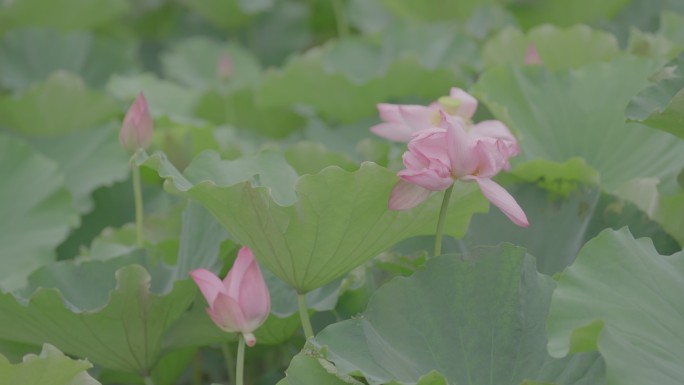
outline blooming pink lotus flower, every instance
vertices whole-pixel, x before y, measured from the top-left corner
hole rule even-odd
[[[401,179],[392,191],[389,202],[389,208],[393,210],[407,210],[417,205],[426,199],[432,191],[439,191],[447,189],[457,180],[477,183],[487,199],[496,206],[510,219],[519,226],[528,226],[526,215],[514,199],[506,190],[491,179],[501,170],[510,168],[508,159],[520,151],[515,139],[505,125],[497,121],[482,122],[476,125],[469,126],[459,117],[443,113],[441,127],[424,129],[415,134],[408,144],[408,149],[403,156],[403,162],[406,168],[397,174]]]
[[[203,269],[194,270],[190,274],[209,304],[207,312],[216,325],[226,332],[241,332],[248,346],[253,346],[256,342],[256,338],[252,332],[264,323],[270,313],[270,295],[258,264],[249,248],[242,247],[233,266],[223,281],[210,271]]]
[[[147,148],[151,141],[154,127],[152,118],[150,114],[148,104],[142,92],[141,92],[130,107],[125,115],[122,126],[120,130],[119,139],[123,148],[130,152],[133,152],[140,148]]]
[[[450,95],[442,97],[428,106],[414,105],[377,104],[378,109],[383,123],[371,127],[371,131],[377,135],[393,141],[404,142],[409,142],[415,132],[440,125],[441,113],[457,116],[469,121],[475,113],[478,103],[476,99],[462,89],[453,87],[450,91]]]

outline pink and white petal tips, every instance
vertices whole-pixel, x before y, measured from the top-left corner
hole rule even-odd
[[[542,65],[543,63],[534,43],[530,43],[527,48],[524,59],[524,64],[529,65]]]
[[[417,185],[401,180],[394,186],[391,192],[388,207],[391,210],[408,210],[418,205],[428,198],[432,191],[423,188]]]
[[[448,151],[450,162],[451,174],[455,179],[470,174],[476,170],[478,161],[472,152],[473,142],[465,129],[463,120],[458,117],[451,116],[443,114],[442,126],[445,130],[444,145]]]
[[[506,190],[491,179],[485,178],[472,177],[478,184],[485,197],[494,205],[500,209],[512,222],[521,227],[527,227],[529,223],[524,212],[512,196]]]
[[[232,75],[234,70],[234,66],[231,57],[227,53],[223,53],[217,61],[216,74],[218,79],[224,81],[228,80]]]
[[[123,148],[129,152],[133,152],[140,148],[146,149],[151,142],[154,127],[152,118],[149,111],[149,107],[142,91],[129,108],[125,116],[120,130],[119,137],[120,142]]]
[[[384,122],[374,126],[370,130],[377,135],[393,141],[402,142],[409,142],[415,132],[432,127],[434,120],[438,113],[438,108],[434,107],[415,105],[408,105],[384,104],[377,105],[380,117]]]
[[[213,273],[205,269],[197,269],[190,272],[190,275],[200,290],[210,306],[214,303],[219,293],[223,292],[227,294],[227,290],[224,286],[223,282]]]
[[[242,310],[246,318],[250,324],[248,329],[252,328],[255,329],[265,321],[270,312],[270,295],[259,266],[253,255],[252,251],[246,247],[242,247],[239,252],[234,267],[235,270],[239,264],[244,266],[239,292],[235,293]]]
[[[455,115],[457,115],[465,119],[471,119],[475,113],[478,107],[478,103],[477,99],[465,91],[460,88],[454,87],[450,91],[450,97],[458,101],[459,102],[457,110]]]

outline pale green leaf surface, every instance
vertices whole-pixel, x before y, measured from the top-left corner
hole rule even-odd
[[[252,187],[249,182],[229,185],[225,172],[235,163],[220,160],[214,164],[218,169],[215,177],[209,175],[212,166],[202,167],[204,178],[182,176],[159,155],[137,161],[158,169],[161,177],[170,178],[174,187],[203,204],[234,237],[251,248],[261,263],[299,292],[305,293],[328,283],[345,274],[403,238],[433,233],[442,194],[436,194],[413,210],[401,212],[387,210],[387,204],[390,192],[398,178],[391,171],[371,163],[364,163],[358,171],[348,172],[333,166],[329,167],[314,175],[306,175],[297,179],[294,189],[288,191],[285,184],[276,177],[259,178],[260,184],[268,181],[291,197],[296,197],[296,202],[289,200],[284,206],[263,187]],[[464,233],[472,214],[484,210],[487,203],[473,184],[458,184],[453,195],[446,226],[447,233],[457,236]],[[264,175],[280,166],[264,164]],[[194,185],[189,181],[194,179],[200,183]],[[291,179],[286,178],[284,183],[291,183]],[[234,161],[240,164],[247,159]]]
[[[549,23],[565,27],[580,23],[591,23],[603,19],[610,19],[629,3],[629,0],[605,0],[598,2],[591,0],[575,0],[571,1],[559,0],[548,0],[544,1],[535,1],[515,2],[508,7],[514,14],[523,28],[527,29],[540,24]]]
[[[556,284],[552,279],[536,272],[533,260],[523,249],[505,245],[494,248],[480,248],[464,259],[454,254],[431,258],[423,269],[406,278],[396,278],[375,292],[361,317],[329,326],[316,336],[316,341],[342,374],[361,373],[370,384],[382,384],[392,381],[402,384],[417,384],[422,376],[434,370],[442,374],[448,383],[461,384],[519,385],[525,379],[545,380],[563,384],[601,384],[603,366],[598,354],[577,355],[560,361],[549,357],[546,351],[546,335],[544,325],[552,292]]]
[[[638,122],[667,132],[684,140],[684,54],[666,65],[662,78],[658,82],[645,89],[633,98],[627,107],[625,115],[628,121]]]
[[[43,83],[32,86],[19,96],[6,96],[0,97],[0,126],[4,126],[25,135],[52,135],[68,133],[97,126],[109,121],[119,114],[119,109],[115,101],[103,92],[88,89],[79,76],[63,71],[58,71],[49,76],[47,80]]]
[[[375,114],[375,104],[403,97],[422,97],[431,100],[447,93],[450,86],[463,82],[463,76],[458,74],[455,68],[446,68],[426,69],[416,57],[405,57],[393,60],[387,64],[381,76],[373,77],[377,73],[379,53],[354,45],[357,56],[344,56],[344,61],[332,67],[332,61],[325,65],[328,55],[333,54],[338,49],[335,44],[329,44],[321,48],[315,48],[293,59],[280,71],[267,71],[264,75],[258,95],[259,100],[266,106],[289,106],[296,103],[312,106],[321,116],[347,123]],[[359,80],[365,80],[361,85]]]
[[[107,124],[57,136],[31,138],[31,143],[42,153],[58,163],[65,178],[65,183],[74,198],[80,212],[86,212],[92,210],[93,204],[90,196],[97,188],[122,181],[127,178],[129,173],[128,156],[121,146],[118,139],[119,125]]]
[[[168,116],[174,118],[185,119],[192,116],[197,104],[199,103],[200,95],[199,91],[193,89],[189,89],[169,80],[160,79],[155,75],[146,73],[137,75],[113,75],[107,84],[106,88],[109,93],[119,100],[132,103],[139,93],[143,92],[149,105],[149,111],[153,117]]]
[[[217,27],[226,28],[235,28],[243,26],[251,21],[254,13],[264,10],[270,6],[272,0],[264,0],[252,1],[251,7],[248,1],[242,0],[180,0],[181,3]]]
[[[216,124],[228,124],[242,130],[253,132],[269,137],[282,138],[286,137],[292,132],[303,128],[306,124],[306,119],[288,106],[266,106],[258,99],[253,91],[248,88],[234,91],[227,95],[223,95],[216,91],[209,91],[202,95],[197,105],[195,113],[198,117],[208,120]]]
[[[575,68],[595,62],[608,61],[615,57],[619,52],[618,42],[613,35],[599,30],[595,30],[583,25],[578,25],[566,28],[547,24],[531,29],[525,34],[518,29],[513,27],[506,28],[487,42],[483,48],[483,56],[486,66],[491,67],[512,64],[520,65],[524,64],[528,46],[533,43],[544,66],[552,70]]]
[[[255,86],[259,81],[261,70],[258,60],[243,48],[234,44],[227,44],[200,37],[196,37],[180,41],[174,46],[172,50],[162,55],[161,60],[164,72],[167,77],[177,81],[184,86],[202,90],[211,88],[224,89],[235,89]],[[221,80],[218,75],[218,63],[223,54],[228,57],[233,67],[232,75],[227,80]]]
[[[618,231],[606,230],[587,244],[582,250],[575,263],[561,277],[553,295],[547,327],[549,332],[549,353],[555,356],[564,356],[570,351],[582,351],[598,349],[606,362],[606,384],[633,385],[651,383],[667,385],[679,384],[684,376],[684,369],[681,364],[684,359],[684,340],[681,331],[684,320],[681,294],[684,290],[684,253],[680,252],[669,256],[658,255],[650,239],[635,239],[629,231],[625,228]],[[597,322],[598,326],[587,330],[586,326]],[[580,341],[578,333],[582,330],[586,330]]]
[[[151,266],[152,274],[148,273],[139,263],[147,264],[140,254],[133,254],[125,258],[117,258],[106,261],[96,261],[80,263],[66,262],[55,263],[35,273],[27,292],[32,288],[38,288],[27,298],[7,293],[0,294],[0,338],[17,342],[38,344],[45,342],[53,344],[68,354],[88,358],[93,362],[105,368],[120,371],[141,374],[148,372],[156,363],[160,353],[162,337],[172,323],[183,314],[198,291],[190,280],[172,282],[169,278],[171,271],[160,266]]]
[[[536,257],[536,263],[539,271],[548,275],[559,273],[572,264],[583,245],[605,228],[620,228],[628,225],[633,233],[643,237],[648,236],[652,238],[661,252],[674,252],[682,248],[658,224],[650,220],[648,215],[632,204],[616,197],[601,193],[596,186],[580,185],[575,187],[573,191],[564,196],[559,196],[532,184],[520,184],[507,187],[526,214],[531,225],[527,228],[521,228],[513,224],[498,210],[491,210],[486,214],[475,215],[466,235],[462,240],[464,246],[472,247],[478,245],[495,245],[502,242],[508,242],[524,247]]]
[[[13,289],[21,286],[28,274],[35,269],[53,260],[55,256],[54,250],[66,237],[71,227],[78,224],[79,218],[71,197],[65,187],[57,165],[52,161],[37,153],[25,142],[0,133],[0,173],[3,177],[3,181],[0,185],[0,200],[2,204],[0,226],[0,285],[5,289]]]
[[[483,5],[490,4],[495,4],[496,0],[466,0],[460,1],[438,0],[426,0],[417,2],[410,0],[380,0],[384,7],[399,16],[406,18],[418,20],[431,21],[457,19],[463,20],[472,14],[474,10]]]
[[[81,31],[68,33],[61,33],[47,29],[19,29],[11,31],[5,35],[0,43],[0,83],[5,87],[16,90],[22,90],[34,83],[45,81],[52,72],[59,70],[63,70],[73,73],[79,73],[89,84],[99,86],[105,84],[111,73],[124,70],[133,67],[134,45],[132,40],[116,39],[93,36],[91,33]]]
[[[501,119],[520,135],[521,158],[529,160],[539,158],[560,162],[576,157],[581,157],[593,168],[599,172],[602,187],[609,192],[634,179],[646,177],[671,178],[681,169],[684,162],[684,142],[673,141],[669,135],[638,124],[625,124],[624,119],[624,110],[630,98],[647,84],[647,79],[655,68],[653,62],[633,57],[622,57],[610,62],[585,66],[577,70],[550,72],[541,68],[494,68],[484,73],[476,88],[476,92],[484,101],[497,118]]]
[[[287,161],[295,170],[299,175],[312,174],[316,174],[326,167],[334,165],[339,167],[347,171],[352,171],[358,168],[358,164],[354,163],[344,154],[328,151],[325,146],[319,143],[306,141],[298,143],[291,148],[285,151],[284,155]]]
[[[56,348],[49,344],[44,344],[40,355],[29,354],[24,357],[21,363],[15,364],[9,363],[4,357],[0,356],[0,385],[43,385],[47,384],[54,385],[100,385],[100,383],[91,377],[86,370],[93,367],[87,360],[74,360],[66,356]]]
[[[120,17],[128,11],[129,5],[126,0],[55,0],[47,2],[40,0],[22,0],[3,3],[0,15],[0,34],[12,28],[28,26],[49,27],[64,31],[70,31],[95,27],[112,21]]]

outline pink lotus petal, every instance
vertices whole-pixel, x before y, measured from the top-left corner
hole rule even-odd
[[[214,303],[219,293],[223,292],[227,294],[227,291],[219,278],[213,273],[205,269],[197,269],[190,272],[190,277],[194,280],[210,306]]]
[[[515,224],[522,227],[527,227],[529,224],[524,212],[512,196],[502,187],[490,179],[484,178],[471,177],[470,180],[475,180],[479,185],[484,195],[492,204],[496,206]]]
[[[214,322],[223,330],[229,332],[251,332],[252,330],[247,330],[247,322],[238,302],[229,296],[223,293],[219,293],[213,306],[207,309],[207,312]]]
[[[256,262],[252,252],[248,247],[242,247],[239,251],[236,259],[232,267],[222,282],[226,288],[229,295],[236,299],[240,297],[240,293],[246,273]]]
[[[453,179],[449,173],[449,168],[445,165],[442,170],[436,171],[432,169],[412,170],[402,170],[397,175],[403,180],[410,183],[431,191],[441,191],[446,189],[453,184]]]
[[[379,136],[389,140],[406,143],[410,141],[414,132],[410,129],[407,125],[398,123],[381,123],[370,128],[371,132]]]
[[[244,247],[240,250],[238,258],[242,255],[248,253],[251,258],[251,262],[246,270],[245,269],[239,294],[237,298],[241,306],[242,311],[249,323],[248,330],[254,330],[265,321],[270,312],[270,294],[258,264],[254,258],[250,249]]]
[[[459,88],[453,87],[450,91],[450,97],[459,101],[460,103],[457,111],[457,115],[462,117],[466,119],[470,119],[475,113],[478,106],[478,100],[471,95],[463,90]]]
[[[394,187],[391,193],[388,206],[390,210],[408,210],[418,205],[428,198],[431,193],[432,192],[419,186],[400,180]]]
[[[442,126],[446,129],[445,145],[448,151],[451,167],[451,174],[458,178],[473,173],[477,167],[478,160],[473,155],[473,144],[469,135],[465,132],[464,123],[460,118],[443,114]]]
[[[403,121],[407,125],[415,132],[416,131],[433,127],[438,120],[439,114],[438,110],[429,107],[417,105],[399,105],[399,111]]]
[[[524,64],[529,65],[539,65],[543,64],[535,45],[532,43],[528,45],[524,60]]]

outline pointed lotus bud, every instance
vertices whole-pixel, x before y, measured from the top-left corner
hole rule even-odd
[[[527,65],[539,65],[543,64],[535,45],[532,43],[528,45],[527,51],[525,55],[524,62]]]
[[[228,80],[232,75],[234,70],[234,66],[232,60],[229,55],[224,53],[219,58],[217,63],[216,74],[218,79],[222,81]]]
[[[203,269],[194,270],[190,274],[209,304],[207,312],[217,326],[227,332],[241,332],[248,346],[253,346],[256,342],[256,338],[252,332],[264,323],[270,312],[270,295],[258,264],[249,248],[244,247],[239,250],[235,263],[223,281],[210,271]]]
[[[124,149],[130,152],[133,152],[140,148],[147,148],[151,142],[153,131],[153,122],[149,110],[148,104],[142,92],[141,92],[130,107],[126,114],[120,131],[119,140]]]

